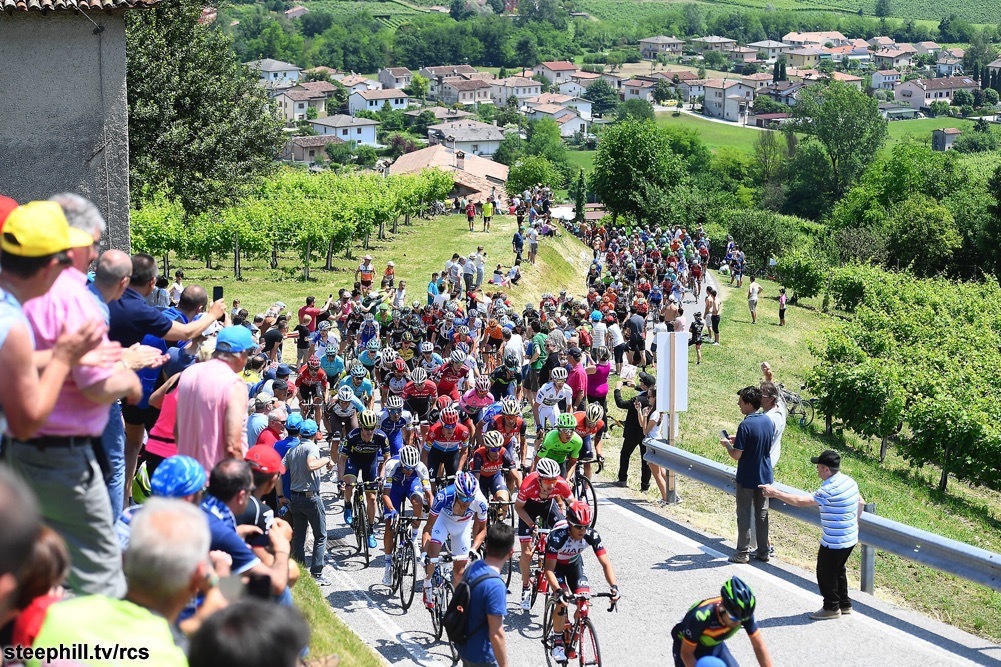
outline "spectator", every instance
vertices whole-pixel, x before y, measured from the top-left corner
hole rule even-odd
[[[300,319],[300,323],[294,328],[293,333],[296,339],[296,363],[298,368],[304,365],[308,359],[310,346],[310,330],[309,326],[313,318],[309,315],[305,315]]]
[[[464,577],[471,585],[483,576],[488,577],[471,589],[467,615],[467,643],[457,648],[464,667],[506,667],[508,663],[504,625],[507,606],[506,601],[506,589],[500,571],[513,555],[514,539],[514,528],[507,523],[496,522],[489,528],[485,541],[484,558],[470,565]]]
[[[567,382],[573,393],[572,403],[570,409],[574,411],[585,408],[584,401],[586,395],[588,384],[588,377],[586,368],[583,362],[583,352],[577,347],[570,347],[567,351],[568,359],[570,366]]]
[[[439,295],[438,283],[439,279],[439,273],[434,272],[428,285],[427,290],[427,305],[434,305],[436,297]]]
[[[42,525],[37,503],[28,487],[5,466],[0,465],[0,525],[4,526],[0,533],[0,617],[4,617],[17,606],[17,596],[25,563],[30,559],[38,539]]]
[[[778,387],[772,382],[766,381],[759,384],[762,396],[761,403],[761,409],[772,422],[774,428],[769,454],[773,471],[776,467],[781,454],[781,440],[786,424],[786,417],[784,406],[780,403]]]
[[[271,385],[272,392],[276,399],[275,409],[280,408],[284,409],[288,413],[292,411],[289,406],[290,394],[290,384],[286,379],[278,378]]]
[[[183,284],[184,275],[182,270],[177,270],[175,273],[175,279],[170,288],[169,293],[171,305],[176,306],[179,304],[182,292],[185,288]]]
[[[312,529],[313,545],[310,573],[320,585],[329,586],[330,582],[323,575],[327,531],[326,526],[326,513],[320,493],[320,469],[332,470],[334,463],[331,457],[321,457],[317,443],[318,427],[314,420],[308,419],[303,421],[299,429],[300,442],[288,449],[283,459],[283,465],[289,470],[290,486],[279,488],[279,503],[290,505],[294,529],[292,545],[297,562],[305,563],[305,539],[307,526]]]
[[[586,357],[587,363],[586,371],[587,379],[586,402],[600,404],[604,414],[607,414],[607,407],[608,379],[611,369],[610,359],[611,355],[608,347],[602,347],[593,348],[593,356]]]
[[[485,275],[485,266],[488,254],[484,249],[484,246],[480,245],[477,248],[474,258],[475,275],[474,288],[480,288],[483,282]],[[489,231],[489,225],[487,220],[487,231]]]
[[[258,436],[254,442],[255,446],[262,445],[272,447],[278,441],[282,439],[285,429],[285,423],[287,419],[287,413],[284,407],[277,406],[275,402],[272,408],[268,415],[268,425]]]
[[[173,500],[153,499],[133,523],[130,547],[125,559],[125,569],[129,584],[128,592],[123,600],[100,595],[78,597],[50,607],[34,646],[54,649],[75,644],[117,645],[144,649],[157,665],[182,667],[187,664],[183,649],[177,645],[171,626],[192,597],[202,589],[214,574],[209,559],[210,534],[202,514],[189,504]],[[35,667],[41,664],[39,660],[28,660],[27,665]]]
[[[521,260],[524,247],[524,238],[522,234],[523,227],[519,225],[512,238],[512,249],[515,255],[515,260]]]
[[[251,536],[246,540],[265,566],[272,566],[275,556],[270,543],[270,531],[275,530],[281,531],[285,540],[290,541],[292,537],[292,528],[287,522],[274,516],[276,486],[280,476],[286,472],[281,458],[272,446],[259,445],[249,448],[246,460],[250,465],[253,478],[254,490],[248,501],[246,509],[235,518],[238,526],[249,525],[257,527],[262,532]],[[295,562],[289,561],[289,573],[288,586],[292,588],[299,575],[299,570]]]
[[[193,505],[200,505],[206,484],[207,476],[205,471],[199,463],[190,457],[177,455],[169,458],[156,468],[156,472],[150,474],[149,491],[151,497],[180,500]],[[122,552],[126,552],[130,544],[133,519],[148,505],[144,502],[126,508],[116,522],[115,529]]]
[[[328,312],[333,303],[332,295],[328,299],[323,308],[317,308],[315,305],[315,296],[306,296],[305,305],[298,310],[298,318],[301,323],[305,324],[311,333],[315,331],[318,323],[319,314]],[[311,319],[307,322],[303,319],[307,314]]]
[[[779,308],[779,326],[785,326],[785,317],[787,302],[786,288],[783,287],[779,289],[780,293],[778,300]]]
[[[225,458],[242,458],[246,448],[247,388],[238,375],[254,346],[249,330],[239,326],[230,326],[218,332],[212,359],[187,368],[180,376],[175,435],[179,454],[192,456],[208,470]]]
[[[466,259],[463,265],[463,279],[465,286],[465,291],[469,292],[473,290],[476,273],[476,269],[475,265],[476,257],[476,253],[471,253]]]
[[[247,432],[246,437],[246,442],[250,445],[251,443],[256,444],[258,438],[263,431],[267,429],[270,421],[268,415],[272,410],[276,402],[275,397],[269,394],[262,393],[257,396],[254,402],[255,412],[247,418],[246,427]]]
[[[638,414],[639,410],[649,408],[651,404],[647,396],[647,391],[655,385],[655,377],[641,371],[638,375],[641,391],[633,399],[628,401],[622,399],[621,392],[624,382],[618,382],[613,395],[616,404],[619,408],[627,411],[623,427],[623,443],[620,455],[617,486],[623,487],[627,486],[629,459],[638,446],[641,453],[641,491],[646,491],[649,487],[652,470],[647,462],[643,459],[646,449],[642,442],[644,435]]]
[[[733,563],[748,564],[752,527],[755,532],[757,548],[754,558],[768,563],[768,500],[759,487],[773,482],[772,466],[769,458],[773,432],[772,422],[765,414],[758,412],[761,406],[761,389],[749,385],[738,392],[738,407],[744,418],[735,435],[719,440],[730,456],[737,461],[736,482],[737,550],[728,560]]]
[[[608,347],[612,349],[615,366],[615,374],[620,375],[626,347],[625,338],[617,319],[614,315],[610,315],[607,319],[607,331]]]
[[[282,346],[288,332],[288,323],[286,317],[279,317],[276,321],[275,325],[264,333],[261,339],[264,353],[271,363],[281,363],[281,356]]]
[[[475,204],[473,200],[469,200],[466,206],[465,213],[466,211],[468,226],[468,231],[473,232],[474,230],[474,222],[476,215],[476,208]]]
[[[188,661],[189,667],[218,667],[222,666],[257,667],[296,667],[301,664],[301,657],[309,646],[309,628],[298,611],[289,607],[279,607],[257,600],[243,600],[226,608],[209,618],[191,640]]]
[[[646,351],[645,338],[646,321],[644,317],[635,306],[631,310],[631,314],[625,325],[625,330],[628,340],[626,350],[633,353],[626,359],[635,366],[646,366],[646,360],[645,355]]]
[[[170,298],[168,288],[171,282],[165,277],[161,276],[156,278],[152,291],[145,297],[146,303],[150,306],[159,310],[164,310],[170,306]]]
[[[482,203],[483,232],[489,232],[491,221],[494,211],[494,202],[492,198],[488,198]]]
[[[757,282],[756,278],[752,276],[751,281],[748,286],[747,299],[749,311],[752,319],[752,324],[756,324],[757,314],[756,310],[757,308],[759,296],[763,291],[763,287]]]
[[[858,540],[858,520],[864,508],[865,502],[854,480],[840,471],[841,457],[836,451],[826,450],[817,457],[812,457],[811,462],[817,466],[817,472],[822,482],[820,488],[811,496],[784,492],[767,483],[761,486],[762,493],[768,498],[773,498],[797,507],[819,506],[822,534],[818,553],[816,571],[819,589],[823,598],[823,609],[808,615],[813,620],[828,620],[852,613],[852,606],[848,591],[846,562]]]
[[[406,307],[406,280],[401,280],[399,284],[392,293],[392,307],[395,309],[402,309]]]
[[[528,230],[526,231],[525,236],[529,244],[529,254],[528,261],[534,266],[536,262],[539,240],[539,232],[536,226],[534,224],[529,226]]]
[[[362,262],[355,271],[354,280],[359,282],[363,293],[370,291],[373,284],[375,272],[375,268],[372,262],[372,255],[366,254],[363,258]]]
[[[201,508],[208,518],[211,541],[211,549],[226,552],[232,559],[232,573],[237,574],[247,574],[270,577],[272,594],[284,602],[290,602],[287,586],[289,575],[289,542],[282,531],[274,530],[267,533],[274,558],[270,565],[265,565],[251,549],[244,539],[263,534],[255,525],[237,529],[236,517],[246,510],[254,489],[251,467],[246,461],[227,459],[217,464],[210,473],[208,489],[201,502]]]
[[[513,285],[517,286],[521,278],[521,272],[520,268],[522,260],[517,258],[508,271],[507,276],[507,282],[508,286]]]
[[[49,607],[64,598],[65,593],[62,587],[70,571],[70,557],[65,543],[57,533],[47,526],[43,526],[35,542],[34,549],[21,574],[17,605],[18,614],[12,625],[12,645],[23,646],[32,646]]]

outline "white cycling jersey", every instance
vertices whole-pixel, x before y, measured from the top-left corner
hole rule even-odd
[[[536,396],[536,402],[540,404],[540,409],[557,407],[560,400],[565,400],[569,403],[572,399],[573,395],[572,390],[568,384],[564,383],[560,390],[557,390],[553,382],[548,382],[539,389]]]
[[[463,560],[467,558],[471,546],[473,517],[480,521],[486,521],[489,506],[488,502],[479,489],[463,515],[459,516],[453,514],[455,495],[455,487],[453,485],[440,490],[433,501],[430,511],[431,516],[437,517],[431,533],[431,540],[441,545],[451,536],[451,551],[454,559]]]

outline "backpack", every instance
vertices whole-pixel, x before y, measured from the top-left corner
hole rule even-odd
[[[591,333],[583,326],[578,329],[580,347],[584,349],[588,349],[592,347],[593,339]]]
[[[442,625],[450,641],[457,646],[462,646],[467,643],[469,636],[480,630],[487,622],[471,631],[467,630],[468,622],[467,612],[473,589],[482,582],[491,578],[502,579],[499,575],[491,570],[479,576],[470,582],[465,575],[456,587],[451,599],[442,617]]]

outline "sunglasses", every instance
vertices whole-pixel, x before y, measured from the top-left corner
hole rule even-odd
[[[361,427],[360,431],[370,432],[375,430],[375,428],[373,427]]]

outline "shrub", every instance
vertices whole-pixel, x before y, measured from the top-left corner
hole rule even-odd
[[[795,299],[800,297],[809,298],[819,294],[824,285],[829,269],[826,260],[811,248],[800,248],[784,254],[778,261],[776,268],[780,281],[793,290]]]

